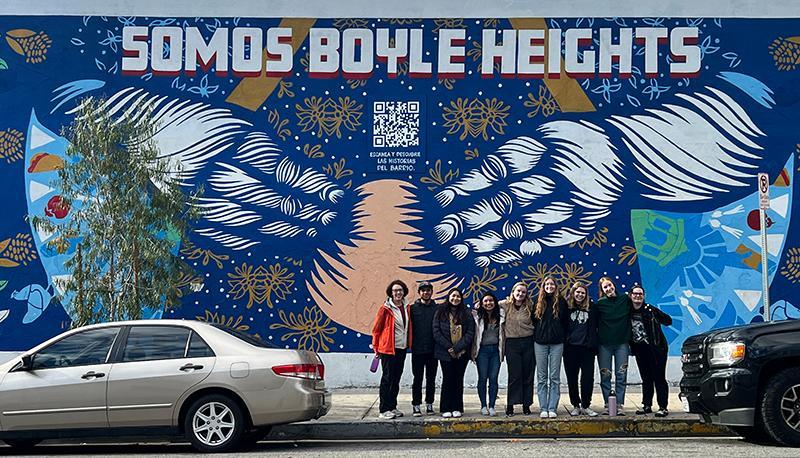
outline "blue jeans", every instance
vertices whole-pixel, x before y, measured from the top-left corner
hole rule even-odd
[[[500,368],[499,345],[485,345],[480,347],[476,360],[478,372],[478,380],[477,389],[480,402],[482,408],[487,407],[487,401],[486,397],[487,391],[487,380],[488,382],[488,407],[494,408],[497,397],[498,389],[498,379]]]
[[[608,406],[608,398],[611,390],[612,366],[612,356],[614,360],[615,388],[616,396],[618,405],[623,405],[625,401],[625,394],[627,379],[628,360],[630,352],[629,344],[620,344],[616,345],[600,345],[598,351],[598,364],[600,369],[601,383],[601,390],[605,405]]]
[[[561,365],[563,350],[563,344],[542,344],[534,343],[534,349],[536,361],[537,379],[537,393],[541,411],[556,411],[560,397],[560,381]]]

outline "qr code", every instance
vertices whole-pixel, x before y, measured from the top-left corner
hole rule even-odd
[[[415,101],[375,101],[373,105],[373,147],[414,147],[420,145],[419,135],[420,131],[420,101]]]

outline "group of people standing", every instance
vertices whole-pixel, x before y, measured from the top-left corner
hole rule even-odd
[[[407,352],[411,352],[413,377],[412,406],[414,416],[423,416],[422,389],[425,383],[424,414],[433,415],[437,368],[441,365],[442,377],[439,410],[444,418],[459,417],[463,414],[464,376],[470,359],[476,363],[478,374],[477,390],[483,415],[495,416],[499,372],[503,361],[507,364],[508,384],[505,414],[513,417],[516,405],[521,405],[523,414],[531,415],[535,378],[541,418],[555,418],[560,397],[561,365],[563,360],[569,391],[571,416],[586,415],[594,417],[600,414],[591,409],[596,357],[600,368],[601,388],[607,414],[610,395],[614,394],[618,403],[618,414],[624,415],[628,360],[632,352],[636,360],[642,380],[643,400],[637,414],[651,414],[654,393],[658,406],[655,416],[668,416],[668,387],[665,374],[668,348],[661,326],[673,324],[671,317],[645,301],[644,289],[636,284],[626,295],[619,292],[611,277],[602,277],[599,282],[599,298],[592,302],[586,284],[576,282],[563,297],[554,278],[546,276],[539,286],[535,301],[522,281],[514,285],[509,296],[499,301],[491,292],[484,293],[470,311],[459,288],[450,290],[441,305],[434,302],[431,282],[421,282],[418,286],[418,299],[411,304],[407,299],[409,289],[402,280],[393,280],[387,288],[387,298],[378,311],[372,332],[373,348],[381,363],[379,419],[390,419],[403,416],[396,403]]]

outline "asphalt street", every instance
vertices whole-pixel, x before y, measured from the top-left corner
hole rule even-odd
[[[731,438],[605,439],[588,439],[466,440],[446,440],[323,442],[312,441],[294,442],[262,442],[247,451],[218,456],[275,456],[290,457],[303,456],[348,457],[457,456],[461,457],[476,456],[588,456],[679,456],[775,457],[798,456],[800,452],[796,449],[754,444]],[[28,456],[134,457],[143,456],[209,456],[195,453],[187,444],[108,444],[104,445],[47,445],[35,448]],[[3,446],[0,451],[3,456],[14,456],[12,449]]]

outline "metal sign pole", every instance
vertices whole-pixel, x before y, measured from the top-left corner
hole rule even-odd
[[[762,293],[764,312],[764,319],[766,323],[771,321],[770,309],[769,290],[768,265],[767,235],[766,218],[766,210],[769,209],[769,179],[767,173],[758,173],[759,200],[760,231],[761,241],[761,251],[762,289]]]

